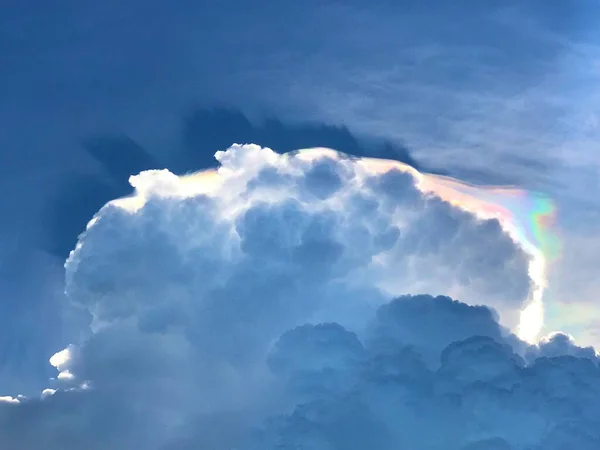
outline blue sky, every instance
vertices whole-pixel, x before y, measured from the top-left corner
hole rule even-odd
[[[509,184],[547,193],[558,203],[558,225],[563,245],[562,258],[552,267],[547,298],[561,310],[549,326],[573,334],[582,345],[600,345],[597,269],[600,265],[600,118],[597,107],[600,102],[600,7],[594,1],[371,1],[242,2],[72,1],[8,1],[0,8],[0,178],[2,219],[0,223],[0,382],[6,395],[42,389],[56,372],[47,359],[82,334],[80,312],[64,294],[64,262],[88,220],[106,202],[129,192],[128,175],[158,167],[181,173],[216,165],[213,154],[239,141],[272,147],[282,152],[310,146],[327,146],[363,156],[392,157],[417,166],[421,170],[445,173],[466,181],[484,184]]]

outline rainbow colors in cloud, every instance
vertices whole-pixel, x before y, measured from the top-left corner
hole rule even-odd
[[[417,186],[421,191],[435,195],[455,206],[470,212],[483,219],[496,218],[507,232],[530,256],[529,275],[534,285],[526,306],[522,312],[517,333],[521,339],[533,343],[538,340],[544,324],[544,311],[543,298],[547,285],[547,267],[558,258],[560,253],[560,242],[553,228],[557,209],[551,199],[542,194],[506,186],[476,186],[448,177],[422,173],[410,166],[397,161],[369,158],[362,158],[357,161],[369,171],[380,173],[395,170],[411,173],[417,181]],[[293,155],[308,159],[316,159],[324,156],[336,158],[345,156],[331,149],[317,148],[302,150]]]
[[[547,262],[553,262],[560,256],[560,242],[554,228],[556,216],[556,208],[554,203],[550,198],[543,194],[510,187],[492,186],[475,186],[451,178],[432,175],[422,175],[429,178],[428,189],[436,193],[450,202],[485,217],[495,217],[509,227],[511,232],[519,243],[532,247],[541,252]]]

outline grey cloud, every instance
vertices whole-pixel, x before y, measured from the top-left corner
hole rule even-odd
[[[583,449],[596,449],[600,438],[598,434],[597,397],[600,386],[600,370],[589,359],[569,356],[535,359],[528,366],[504,339],[474,335],[454,342],[449,335],[445,347],[439,354],[440,367],[436,370],[428,369],[408,338],[404,343],[391,336],[389,345],[366,345],[362,367],[347,366],[347,379],[353,381],[352,386],[340,385],[339,389],[313,390],[313,400],[299,403],[292,413],[283,415],[264,426],[245,449],[305,448],[309,449],[363,449],[366,444],[378,449],[408,448],[473,450],[478,449],[508,449],[531,450],[561,449],[576,443]],[[466,305],[457,304],[448,299],[440,298],[428,307],[428,315],[406,313],[406,322],[394,323],[400,335],[410,322],[427,329],[427,316],[437,316],[440,321],[447,319],[448,305],[455,305],[457,317],[466,320],[465,335],[485,331],[486,326],[469,329],[471,313]],[[290,351],[288,357],[298,357],[298,364],[327,357],[334,361],[344,354],[344,334],[338,331],[339,345],[334,345],[328,340],[319,341],[320,346],[304,346],[314,351],[309,354]],[[306,381],[316,385],[316,371],[304,372]],[[491,319],[487,324],[489,334],[497,333],[497,324]],[[327,386],[329,373],[321,371],[322,388]],[[452,321],[445,320],[440,327],[452,327]],[[426,343],[429,334],[424,332],[420,343]],[[339,349],[337,355],[331,355],[332,349]],[[357,433],[357,423],[364,424]],[[402,298],[392,303],[402,304]]]

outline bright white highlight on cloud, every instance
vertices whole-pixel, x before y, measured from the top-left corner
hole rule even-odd
[[[50,358],[49,363],[60,371],[68,364],[71,359],[71,348],[66,348],[55,354]]]
[[[347,158],[330,150],[313,150],[284,155],[253,145],[237,145],[215,155],[222,166],[216,171],[178,177],[167,171],[147,171],[131,178],[137,194],[107,204],[93,219],[66,263],[66,292],[74,308],[86,312],[81,324],[81,339],[49,360],[60,374],[42,397],[0,406],[0,447],[28,450],[133,449],[273,450],[283,448],[352,450],[414,448],[433,450],[518,449],[523,450],[559,450],[549,444],[578,440],[580,449],[594,448],[595,409],[586,409],[600,388],[597,363],[593,349],[581,349],[561,333],[530,347],[509,332],[519,327],[522,309],[537,287],[530,275],[531,257],[496,220],[482,218],[416,188],[424,180],[407,167]]]

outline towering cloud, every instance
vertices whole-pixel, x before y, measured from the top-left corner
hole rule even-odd
[[[596,443],[595,393],[600,390],[595,352],[560,343],[560,336],[531,348],[511,334],[535,285],[530,276],[530,257],[496,220],[478,217],[418,188],[420,179],[404,166],[369,163],[323,149],[283,155],[254,145],[236,145],[217,155],[219,170],[179,177],[167,171],[146,171],[130,178],[135,195],[106,204],[93,219],[66,263],[66,292],[80,322],[72,345],[51,358],[59,374],[40,399],[0,398],[0,447],[15,449],[245,449],[458,449],[557,449],[576,438],[583,449]],[[435,298],[422,292],[445,295]]]

